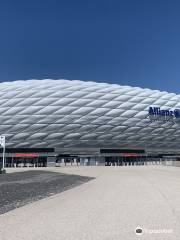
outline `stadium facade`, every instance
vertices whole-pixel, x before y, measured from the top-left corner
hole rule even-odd
[[[6,166],[18,166],[19,163],[42,166],[56,162],[75,163],[90,165],[102,165],[112,163],[117,165],[143,163],[149,159],[161,159],[165,156],[178,156],[180,152],[180,96],[173,93],[163,92],[156,90],[144,89],[137,87],[124,86],[113,84],[80,81],[76,80],[72,81],[68,80],[55,80],[47,79],[45,80],[34,80],[7,82],[0,83],[0,134],[6,135]]]

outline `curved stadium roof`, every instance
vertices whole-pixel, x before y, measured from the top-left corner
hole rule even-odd
[[[87,82],[76,80],[72,81],[66,80],[50,80],[34,80],[7,82],[0,83],[0,134],[6,134],[7,147],[53,147],[57,149],[70,148],[137,148],[160,149],[179,149],[180,141],[180,123],[172,121],[150,121],[148,114],[149,106],[161,107],[165,109],[169,109],[180,108],[180,96],[172,93],[162,92],[156,90],[144,89],[138,87],[122,86],[114,84]]]

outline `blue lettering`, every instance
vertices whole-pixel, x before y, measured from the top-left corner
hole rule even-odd
[[[174,111],[174,115],[176,118],[180,118],[180,110],[176,109]]]
[[[161,110],[160,112],[161,114],[159,115],[165,116],[165,110]]]
[[[168,111],[170,112],[170,116],[174,117],[172,116],[174,116],[174,112],[172,111]]]
[[[165,111],[165,115],[168,116],[170,115],[170,111],[168,110],[163,110]]]
[[[172,111],[173,110],[163,109],[159,108],[161,107],[154,107],[150,106],[149,109],[149,115],[160,116],[167,117],[171,117],[180,118],[180,109],[176,109]]]
[[[151,107],[149,107],[149,113],[150,115],[154,115],[155,113],[154,114],[154,109]]]

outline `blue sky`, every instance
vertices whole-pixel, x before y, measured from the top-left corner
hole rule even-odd
[[[69,79],[93,80],[100,82],[118,83],[127,85],[145,87],[173,92],[180,93],[180,1],[172,0],[153,0],[149,1],[143,0],[93,0],[89,1],[83,0],[32,0],[28,1],[16,0],[0,0],[0,27],[1,31],[0,40],[0,81],[10,81],[20,79],[64,78]]]

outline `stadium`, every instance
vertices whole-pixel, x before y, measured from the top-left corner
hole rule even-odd
[[[44,80],[32,80],[8,82],[0,83],[0,134],[5,135],[6,139],[6,167],[21,166],[45,166],[66,164],[97,165],[127,165],[144,164],[150,161],[161,161],[168,158],[174,158],[178,160],[180,140],[180,95],[156,90],[144,89],[137,87],[123,86],[115,84],[101,83],[73,80],[56,80],[46,79]]]

